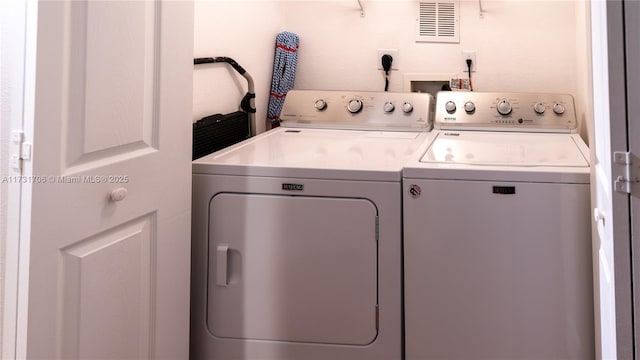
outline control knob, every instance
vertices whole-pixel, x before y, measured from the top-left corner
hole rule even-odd
[[[554,104],[553,109],[554,113],[558,114],[559,115],[563,114],[565,111],[565,106],[559,103],[555,103],[557,104]]]
[[[411,103],[407,102],[406,102],[402,105],[402,109],[404,113],[411,113],[413,110],[413,105]]]
[[[363,107],[363,103],[361,100],[357,99],[353,99],[349,101],[347,105],[347,109],[349,112],[354,114],[359,112],[361,111]]]
[[[474,103],[472,101],[468,101],[464,104],[464,108],[467,113],[472,113],[474,112],[476,108]]]
[[[503,100],[498,103],[497,108],[498,113],[502,115],[507,115],[511,113],[512,111],[512,107],[510,103],[506,100],[503,99]]]
[[[391,102],[385,102],[384,106],[383,107],[385,113],[390,113],[394,111],[395,109],[395,107],[393,103]]]
[[[534,104],[534,111],[538,114],[542,114],[545,112],[546,108],[544,104],[540,102],[538,102]]]
[[[327,108],[327,104],[325,100],[323,99],[317,99],[315,103],[315,108],[320,111],[322,111],[326,109]]]
[[[456,104],[452,101],[447,101],[445,104],[445,110],[449,113],[451,114],[455,112],[456,110]]]

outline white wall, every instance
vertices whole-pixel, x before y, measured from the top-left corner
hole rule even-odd
[[[207,1],[195,1],[194,12],[195,10],[194,57],[214,57],[223,56],[230,57],[237,61],[254,79],[256,95],[256,127],[258,132],[264,131],[268,98],[270,91],[276,34],[285,30],[285,13],[282,1],[228,1],[211,0]],[[246,80],[228,65],[222,63],[201,65],[194,68],[194,89],[193,122],[210,114],[220,113],[225,114],[239,110],[240,101],[247,91]]]
[[[383,71],[377,70],[377,49],[399,49],[399,56],[395,61],[400,69],[391,73],[390,91],[403,91],[403,74],[410,73],[442,74],[447,73],[463,75],[462,50],[476,50],[478,71],[474,74],[474,90],[482,91],[560,92],[573,94],[579,106],[586,106],[585,91],[577,91],[586,82],[587,70],[585,47],[587,33],[585,25],[584,1],[496,0],[482,0],[484,13],[481,19],[477,0],[461,0],[459,44],[416,43],[414,39],[417,13],[417,0],[362,0],[366,15],[361,18],[357,0],[336,0],[332,1],[219,1],[198,3],[196,7],[196,56],[205,55],[205,50],[225,52],[227,56],[234,56],[256,79],[257,89],[258,129],[263,128],[270,84],[275,37],[277,32],[285,30],[297,33],[301,38],[295,89],[382,90],[384,85]],[[203,77],[196,69],[194,98],[194,119],[201,118],[205,94],[203,87]],[[226,112],[222,105],[237,106],[238,93],[234,99],[224,98],[215,112]],[[224,37],[218,29],[234,27],[238,30],[225,32]],[[579,110],[581,125],[585,120],[584,109]],[[248,23],[243,30],[242,22]]]
[[[301,41],[299,72],[296,87],[309,88],[374,90],[383,89],[382,72],[377,69],[377,49],[391,48],[399,50],[398,71],[392,73],[390,90],[402,91],[402,74],[407,73],[450,73],[463,75],[464,64],[461,58],[461,50],[477,50],[478,72],[473,76],[476,91],[573,91],[575,84],[575,16],[574,3],[567,1],[546,2],[532,1],[491,1],[483,0],[484,18],[480,19],[478,1],[461,1],[460,22],[460,44],[415,43],[417,8],[416,1],[364,1],[366,16],[360,18],[356,1],[326,2],[288,2],[287,29],[300,35]]]
[[[577,78],[575,99],[579,117],[578,122],[580,126],[580,134],[587,144],[592,144],[588,136],[593,136],[593,118],[593,96],[592,98],[593,84],[591,46],[591,14],[589,1],[580,1],[576,6],[576,51],[577,55],[576,68]]]

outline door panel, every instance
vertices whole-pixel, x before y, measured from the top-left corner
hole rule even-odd
[[[119,161],[112,157],[143,149],[157,148],[157,134],[159,84],[154,72],[158,70],[160,59],[156,55],[159,50],[160,3],[149,1],[126,2],[122,1],[72,1],[66,6],[70,33],[63,45],[68,53],[75,55],[69,58],[68,68],[64,68],[69,84],[63,87],[61,97],[67,103],[69,116],[64,116],[63,125],[66,129],[64,143],[68,144],[65,163],[69,168],[64,173],[72,173],[78,166],[91,167],[92,161]]]
[[[156,216],[150,215],[96,235],[61,249],[61,259],[62,277],[59,281],[63,307],[59,321],[63,326],[62,353],[63,358],[84,358],[143,359],[149,357],[150,328],[149,323],[152,308],[151,287],[154,279],[151,257],[153,250],[151,230],[154,226]]]
[[[405,179],[404,216],[406,358],[414,360],[431,359],[590,359],[594,358],[591,246],[589,216],[589,184],[500,183],[475,181]],[[411,184],[421,187],[421,195],[416,198],[408,196]]]
[[[208,326],[213,335],[226,338],[365,345],[370,343],[376,338],[377,275],[376,208],[370,201],[363,199],[221,193],[212,198],[210,208],[208,306]],[[265,222],[265,214],[277,212],[286,221],[273,223]]]

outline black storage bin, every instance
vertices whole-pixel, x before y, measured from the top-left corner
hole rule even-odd
[[[226,115],[220,114],[216,114],[205,117],[193,124],[193,140],[192,161],[244,140],[248,138],[250,133],[248,115],[246,112],[238,111]]]

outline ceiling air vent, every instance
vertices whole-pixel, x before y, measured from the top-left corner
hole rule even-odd
[[[459,43],[459,0],[442,1],[420,1],[418,5],[418,31],[416,39],[417,42],[430,42]]]

